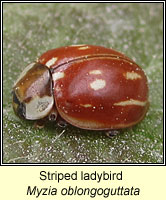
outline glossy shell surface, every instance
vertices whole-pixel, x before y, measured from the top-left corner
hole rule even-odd
[[[126,56],[114,50],[99,46],[87,45],[78,45],[74,46],[68,46],[50,50],[40,56],[38,62],[45,65],[50,69],[52,76],[54,97],[56,106],[59,114],[69,123],[80,128],[96,130],[125,128],[135,124],[142,120],[146,113],[149,105],[148,98],[148,88],[146,76],[141,68],[134,62]]]

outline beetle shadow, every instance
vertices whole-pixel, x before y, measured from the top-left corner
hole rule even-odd
[[[47,132],[48,132],[50,136],[55,136],[56,133],[61,134],[63,131],[63,134],[70,136],[83,137],[91,138],[92,137],[96,139],[100,138],[113,139],[120,136],[125,132],[129,130],[128,129],[124,129],[102,130],[88,130],[79,128],[72,125],[68,123],[63,120],[56,123],[48,122],[46,123],[45,127],[43,127],[46,131]]]

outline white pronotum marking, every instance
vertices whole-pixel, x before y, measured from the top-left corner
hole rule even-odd
[[[129,100],[123,101],[115,103],[113,104],[116,106],[127,106],[134,105],[141,106],[145,106],[147,103],[147,101],[142,101],[131,99]]]
[[[124,73],[124,77],[128,80],[132,80],[141,79],[142,78],[141,75],[135,72],[126,72],[128,73]]]
[[[53,96],[47,96],[41,97],[37,96],[34,98],[29,102],[25,104],[26,106],[26,119],[34,120],[43,118],[44,117],[48,115],[48,114],[51,110],[54,104],[54,100]]]
[[[90,83],[90,87],[95,90],[103,89],[106,85],[106,81],[102,79],[96,79],[96,80]]]
[[[56,72],[52,74],[53,80],[54,81],[58,80],[59,79],[64,78],[65,75],[64,72]]]
[[[49,61],[47,61],[46,65],[49,69],[54,63],[55,65],[55,61],[56,62],[58,58],[56,57],[51,58]]]
[[[101,70],[93,70],[88,73],[90,74],[94,74],[95,75],[102,74]]]

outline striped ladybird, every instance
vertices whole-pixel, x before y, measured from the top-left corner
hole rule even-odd
[[[42,120],[40,119],[56,120],[58,115],[66,121],[71,124],[82,129],[101,130],[121,129],[135,125],[143,119],[148,109],[148,88],[147,79],[142,69],[132,60],[123,54],[111,49],[99,46],[89,45],[73,45],[50,50],[41,55],[36,62],[29,64],[17,80],[13,88],[13,108],[15,112],[19,117],[30,120]]]

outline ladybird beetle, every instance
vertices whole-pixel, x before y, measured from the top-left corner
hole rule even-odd
[[[49,50],[41,55],[36,61],[28,65],[17,80],[13,88],[13,108],[15,112],[19,117],[30,120],[39,120],[41,119],[56,120],[58,115],[66,121],[71,124],[82,129],[101,130],[121,129],[135,125],[143,119],[148,109],[148,88],[147,79],[142,69],[132,60],[123,54],[111,49],[99,46],[89,45],[72,45],[70,46],[62,47],[55,49]]]

